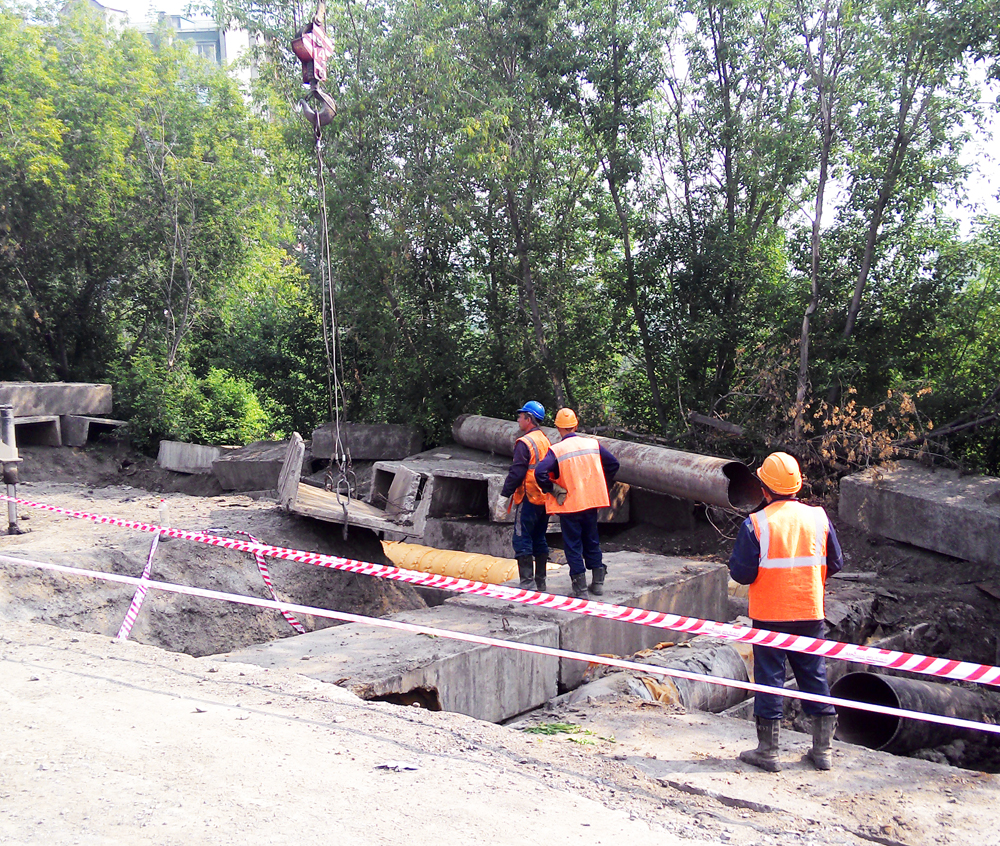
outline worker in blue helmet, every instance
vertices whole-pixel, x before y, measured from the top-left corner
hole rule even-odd
[[[517,412],[517,421],[522,435],[516,441],[511,466],[501,492],[501,497],[513,497],[512,502],[515,509],[513,544],[522,589],[545,591],[548,554],[546,535],[548,520],[545,503],[546,497],[537,484],[534,473],[535,467],[552,445],[539,427],[545,416],[544,407],[534,399],[525,403]]]

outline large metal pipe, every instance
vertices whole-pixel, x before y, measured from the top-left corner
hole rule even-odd
[[[0,441],[16,453],[16,442],[13,406],[8,404],[0,405]],[[7,488],[7,497],[16,498],[16,486],[19,480],[17,462],[2,463],[3,475],[3,481]],[[8,501],[8,534],[13,535],[20,534],[17,516],[17,507],[15,502]]]
[[[983,696],[963,688],[900,677],[863,672],[845,674],[832,685],[830,694],[834,697],[919,712],[979,721],[994,710]],[[901,754],[946,743],[953,739],[967,735],[968,731],[939,724],[887,715],[838,706],[838,739],[877,750]]]
[[[761,485],[751,470],[737,461],[597,436],[622,464],[616,480],[643,488],[705,503],[748,511],[760,504],[763,498]],[[515,442],[521,434],[517,422],[475,415],[462,415],[453,423],[452,431],[455,441],[461,445],[512,457]],[[555,429],[542,428],[551,441],[559,438]]]
[[[461,551],[442,550],[421,545],[396,542],[383,541],[382,545],[387,558],[398,567],[422,572],[468,579],[493,584],[501,584],[517,576],[517,561],[510,559],[506,559],[480,554]]]
[[[669,648],[657,651],[642,659],[642,663],[743,682],[750,681],[751,648],[743,644],[735,644],[708,637],[696,637],[683,643],[684,649]],[[686,709],[719,713],[745,700],[750,694],[747,690],[727,685],[681,678],[658,677],[641,679],[651,698],[670,704],[680,704]]]

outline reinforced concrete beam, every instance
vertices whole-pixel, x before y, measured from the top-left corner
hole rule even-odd
[[[632,552],[606,553],[603,557],[608,570],[605,582],[605,593],[599,601],[703,619],[726,620],[728,600],[728,568],[723,564]],[[680,642],[688,638],[682,633],[624,622],[511,603],[503,605],[506,617],[526,615],[558,625],[561,649],[592,654],[613,654],[625,658],[664,641]],[[561,691],[575,688],[584,681],[586,664],[570,659],[560,659],[559,686]],[[568,594],[571,588],[568,567],[549,573],[547,586],[550,593]],[[492,600],[462,595],[446,602],[464,607],[477,608]],[[516,579],[507,584],[516,587]]]
[[[74,415],[105,417],[112,413],[112,387],[107,384],[75,383],[56,382],[50,383],[18,382],[0,382],[0,404],[12,404],[15,417]]]
[[[1000,478],[981,476],[964,476],[951,469],[927,468],[917,463],[903,461],[892,469],[868,471],[843,478],[840,483],[839,516],[842,521],[871,533],[971,562],[1000,565]]]
[[[61,435],[63,445],[73,447],[84,447],[93,436],[97,436],[127,425],[126,421],[107,419],[109,418],[72,415],[62,415],[60,419]]]

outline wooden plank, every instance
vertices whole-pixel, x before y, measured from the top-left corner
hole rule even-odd
[[[289,508],[291,512],[326,521],[341,524],[345,523],[345,503],[346,505],[346,522],[350,525],[360,526],[377,530],[399,531],[401,526],[387,517],[384,511],[360,500],[338,497],[336,493],[307,484],[299,483],[294,501]]]

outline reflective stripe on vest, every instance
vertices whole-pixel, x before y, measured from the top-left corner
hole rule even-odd
[[[764,510],[751,515],[751,520],[760,545],[759,575],[749,588],[749,612],[752,619],[768,621],[820,620],[824,618],[824,587],[826,576],[826,547],[829,523],[825,510],[792,500],[780,500],[767,506]]]
[[[516,440],[524,441],[529,450],[529,460],[528,469],[524,480],[515,492],[513,497],[515,504],[520,504],[526,495],[531,504],[540,505],[546,502],[546,495],[539,487],[535,478],[535,468],[537,464],[547,453],[551,445],[548,439],[541,429],[534,429]]]
[[[550,445],[558,461],[559,476],[552,479],[568,491],[566,499],[561,506],[552,494],[546,497],[546,509],[548,513],[576,513],[590,509],[608,507],[610,502],[600,457],[599,443],[593,438],[574,436]]]

